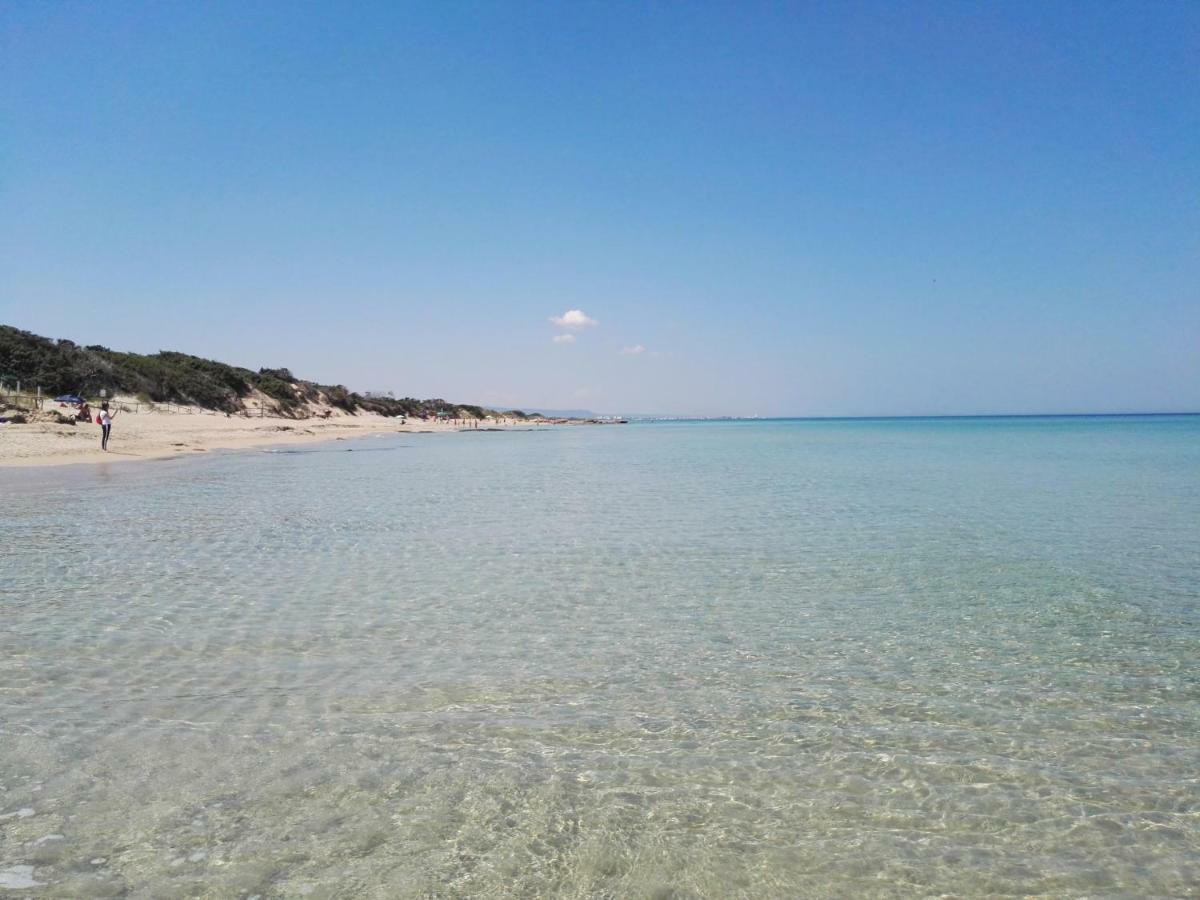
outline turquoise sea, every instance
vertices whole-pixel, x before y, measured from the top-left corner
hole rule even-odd
[[[624,898],[969,897],[1200,897],[1200,417],[1130,417],[653,423],[526,432],[399,436],[161,462],[0,472],[0,897],[601,897]]]

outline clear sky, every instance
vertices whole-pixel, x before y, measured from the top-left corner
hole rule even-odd
[[[251,367],[286,365],[305,378],[463,402],[655,413],[805,415],[1200,409],[1200,2],[798,3],[89,3],[0,3],[0,321],[51,336],[139,351],[176,349]]]

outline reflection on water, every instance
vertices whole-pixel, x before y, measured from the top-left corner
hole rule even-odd
[[[1200,422],[1194,419],[676,425],[405,439],[404,453],[234,454],[167,465],[1,474],[0,621],[0,888],[53,897],[495,896],[744,897],[1040,894],[1106,896],[1188,895],[1200,880],[1197,640],[1200,636]],[[399,446],[399,438],[353,443],[354,451]]]

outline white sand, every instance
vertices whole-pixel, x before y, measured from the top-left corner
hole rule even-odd
[[[0,424],[0,466],[39,466],[168,458],[221,449],[235,449],[291,444],[396,432],[453,432],[464,426],[451,423],[409,419],[407,423],[371,413],[352,415],[336,409],[319,409],[319,415],[303,419],[263,418],[232,416],[196,408],[171,407],[179,411],[148,410],[143,406],[141,412],[121,412],[114,418],[108,452],[100,451],[101,428],[92,422],[67,425],[33,422],[26,424]],[[487,422],[485,427],[530,427],[530,423],[506,419],[504,424]],[[46,403],[46,411],[58,408],[54,404]],[[71,414],[75,411],[63,408],[62,413]]]

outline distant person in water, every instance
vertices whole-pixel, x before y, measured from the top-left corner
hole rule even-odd
[[[103,451],[107,451],[107,446],[110,436],[112,420],[116,416],[116,411],[110,412],[108,402],[103,402],[98,417],[102,430],[102,441],[101,446]]]

